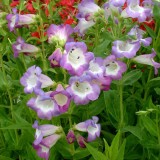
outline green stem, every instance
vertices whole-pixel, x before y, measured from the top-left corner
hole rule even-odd
[[[123,101],[123,85],[121,81],[120,82],[119,87],[119,91],[120,105],[120,116],[119,129],[122,129],[124,125],[124,114]]]
[[[144,98],[144,103],[146,101],[149,91],[149,87],[147,87],[145,91]],[[147,80],[147,84],[149,82],[152,76],[152,67],[149,72],[148,79]]]
[[[27,69],[27,67],[24,55],[25,54],[21,54],[21,56],[25,69],[26,71]]]
[[[40,2],[39,0],[35,1],[37,2],[39,17],[40,26],[40,30],[38,25],[37,24],[37,29],[39,33],[41,42],[41,45],[42,43],[41,48],[42,52],[41,53],[41,57],[43,65],[43,69],[46,70],[46,60],[45,62],[46,57],[44,43],[44,31],[43,20],[41,15],[41,11]]]

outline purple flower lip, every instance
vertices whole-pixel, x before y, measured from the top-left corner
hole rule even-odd
[[[92,101],[95,100],[99,97],[100,91],[100,87],[96,84],[92,82],[92,78],[88,75],[84,75],[80,77],[71,77],[69,81],[69,87],[65,90],[68,92],[69,92],[72,97],[72,98],[77,105],[80,104],[86,104],[90,102],[88,101]]]

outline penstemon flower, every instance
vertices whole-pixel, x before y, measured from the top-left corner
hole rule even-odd
[[[132,28],[128,34],[130,36],[132,36],[136,39],[131,41],[131,42],[135,42],[139,41],[141,43],[145,46],[149,46],[151,44],[152,40],[152,38],[151,37],[143,38],[143,35],[146,33],[144,31],[138,28],[138,26],[136,26]]]
[[[40,89],[43,88],[53,85],[54,83],[49,77],[41,73],[42,72],[41,68],[34,65],[34,66],[29,67],[28,69],[21,78],[20,80],[21,86],[22,84],[25,88],[24,87],[24,92],[28,94],[28,93],[32,93],[33,92],[37,94],[43,94],[43,91]]]
[[[49,158],[49,154],[50,154],[49,152],[52,146],[53,147],[61,137],[62,136],[58,134],[54,134],[49,136],[48,136],[42,139],[42,141],[37,145],[33,144],[34,149],[37,151],[38,156],[45,159],[46,160],[50,159]]]
[[[103,59],[99,57],[95,57],[91,62],[90,60],[88,71],[87,69],[86,74],[90,75],[91,77],[95,78],[99,79],[97,78],[103,77],[104,71],[105,67],[104,69],[103,63]]]
[[[27,55],[31,53],[35,53],[39,51],[39,48],[33,45],[26,43],[25,44],[25,40],[20,37],[18,37],[16,41],[17,42],[13,44],[12,47],[14,54],[14,56],[15,58],[19,56],[20,53],[28,54]]]
[[[155,53],[154,49],[152,49],[152,53],[150,54],[146,54],[137,56],[132,59],[137,62],[137,63],[149,65],[154,67],[155,71],[155,74],[158,74],[158,68],[160,68],[160,63],[158,63],[154,61],[154,57],[156,56],[156,51]]]
[[[60,113],[59,108],[56,102],[50,97],[51,91],[49,92],[47,92],[42,95],[39,95],[34,98],[31,98],[27,103],[28,106],[37,112],[38,117],[42,119],[46,119],[50,120],[53,118],[51,117],[58,116]]]
[[[94,18],[94,14],[100,10],[101,9],[98,5],[94,3],[94,0],[82,0],[82,1],[78,6],[78,11],[77,18],[85,18],[87,20],[93,19]]]
[[[64,113],[64,112],[68,111],[69,105],[70,105],[71,97],[69,93],[65,90],[64,89],[62,85],[60,84],[59,84],[56,89],[56,91],[53,91],[50,95],[50,96],[57,104],[59,108],[60,113]]]
[[[92,52],[87,52],[87,47],[85,43],[83,42],[67,42],[65,46],[65,50],[60,62],[61,67],[65,68],[71,75],[76,75],[78,76],[82,75],[85,70],[87,70],[89,66],[89,62],[92,60],[94,56]]]
[[[80,36],[83,36],[86,30],[91,27],[94,26],[95,22],[93,20],[91,21],[86,21],[85,18],[79,18],[79,21],[76,27],[74,28],[75,32],[78,32]]]
[[[97,116],[93,116],[92,119],[87,120],[83,122],[76,124],[74,128],[79,131],[86,132],[88,133],[88,136],[87,141],[90,142],[96,139],[96,138],[100,136],[101,125],[99,124],[97,124],[97,123],[99,119]]]
[[[77,15],[78,20],[79,18],[79,22],[78,24],[75,28],[75,31],[80,33],[80,35],[83,35],[84,33],[87,29],[95,24],[95,14],[101,10],[102,10],[98,5],[94,3],[94,0],[82,0],[82,1],[78,6],[78,11],[79,11]]]
[[[6,18],[8,22],[8,27],[10,31],[14,31],[14,29],[20,27],[24,25],[27,25],[32,24],[36,22],[37,15],[31,14],[27,14],[21,15],[17,13],[17,9],[15,8],[12,9],[13,13],[14,14],[8,14],[6,17]]]
[[[115,80],[121,79],[122,78],[122,74],[127,70],[127,68],[126,64],[120,61],[116,60],[116,57],[113,55],[111,55],[106,58],[104,60],[103,64],[105,68],[104,76],[109,77]]]
[[[127,0],[127,6],[123,11],[121,15],[121,16],[125,18],[129,17],[133,18],[137,18],[139,22],[143,22],[148,18],[146,17],[150,17],[152,12],[153,11],[149,8],[144,6],[145,7],[140,6],[139,4],[139,0]]]
[[[62,128],[59,126],[52,125],[48,124],[42,125],[38,125],[38,121],[35,121],[32,127],[36,129],[34,144],[37,145],[41,142],[44,137],[49,136],[55,134],[55,133],[60,131]]]
[[[128,41],[123,41],[117,40],[113,42],[112,50],[112,54],[116,56],[118,58],[126,57],[127,58],[133,58],[136,54],[137,52],[140,48],[140,43],[138,42],[134,42],[132,43]]]
[[[127,0],[109,0],[109,3],[116,7],[120,7],[123,6],[126,1]]]
[[[84,105],[85,104],[89,103],[89,101],[93,101],[97,99],[99,97],[100,91],[100,86],[99,88],[98,84],[92,82],[92,78],[88,75],[84,75],[80,77],[74,76],[76,77],[71,77],[69,81],[69,86],[66,90],[68,91],[66,92],[69,92],[72,97],[72,98],[77,105],[82,104]]]
[[[51,67],[60,67],[60,61],[62,57],[62,53],[60,48],[58,48],[49,56],[48,60],[50,60],[50,63]]]
[[[48,42],[51,43],[57,43],[61,46],[64,46],[65,43],[70,40],[70,36],[73,32],[73,30],[71,26],[67,24],[65,26],[64,24],[60,25],[51,24],[47,31],[48,38]]]

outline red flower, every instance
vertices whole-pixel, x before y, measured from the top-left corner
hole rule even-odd
[[[26,7],[29,12],[33,14],[37,12],[36,11],[33,6],[32,3],[33,2],[28,1]]]
[[[17,7],[15,6],[19,5],[19,0],[12,0],[12,2],[10,4],[11,7]]]

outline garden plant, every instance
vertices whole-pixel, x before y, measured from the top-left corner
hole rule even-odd
[[[160,61],[160,0],[0,0],[0,7],[0,120],[0,160],[105,160],[160,160],[160,79],[159,75]]]

